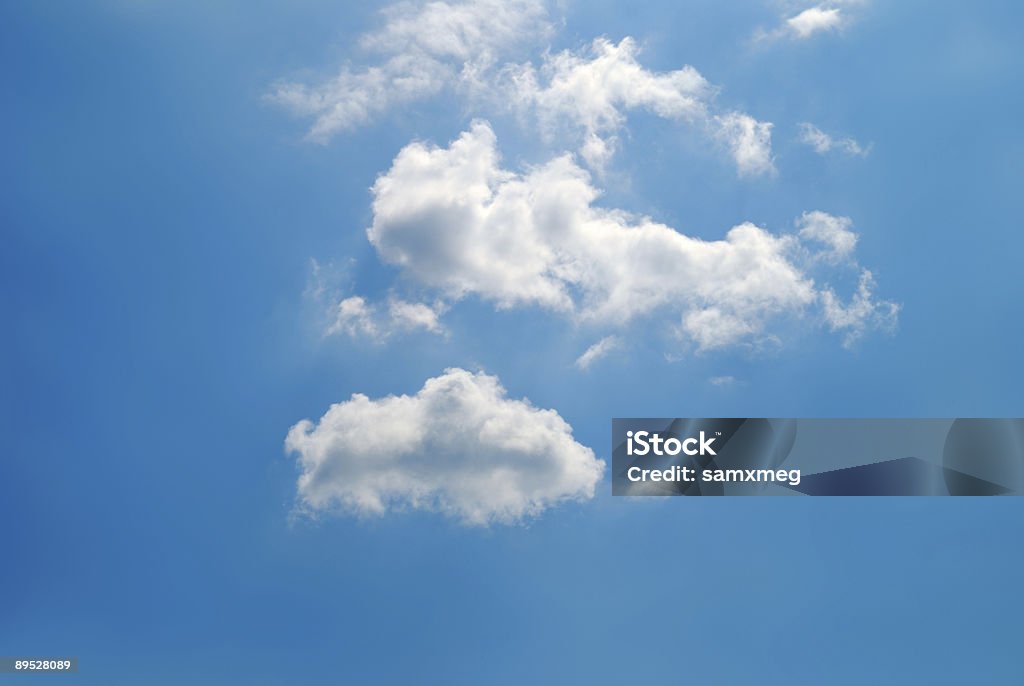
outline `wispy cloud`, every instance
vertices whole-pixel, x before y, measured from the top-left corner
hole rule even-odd
[[[759,121],[748,115],[736,112],[716,116],[714,120],[718,126],[718,135],[727,142],[739,172],[742,176],[770,175],[776,172],[771,150],[771,131],[774,124]]]
[[[819,6],[809,8],[785,20],[785,26],[792,35],[801,39],[807,38],[817,33],[836,30],[842,26],[845,19],[840,8]]]
[[[361,296],[352,296],[342,300],[336,305],[333,319],[325,331],[326,336],[342,333],[354,338],[365,338],[378,343],[383,342],[398,333],[404,333],[420,330],[443,335],[445,331],[438,318],[444,306],[438,305],[431,306],[421,303],[408,302],[394,297],[389,298],[386,305],[370,303]]]
[[[837,262],[850,259],[856,247],[859,237],[852,229],[853,223],[849,217],[836,216],[820,211],[811,211],[802,213],[795,223],[800,235],[803,239],[823,245],[826,249],[820,253],[820,256],[833,262]]]
[[[479,112],[504,112],[512,108],[528,126],[539,128],[542,135],[561,149],[573,147],[593,170],[603,170],[614,155],[629,112],[639,109],[682,124],[717,144],[731,156],[741,177],[775,173],[771,147],[771,123],[717,104],[718,90],[690,65],[666,72],[651,71],[638,62],[639,46],[630,36],[616,43],[601,37],[582,50],[541,51],[554,29],[543,2],[536,0],[465,0],[461,2],[400,3],[385,11],[386,25],[357,41],[367,59],[363,66],[346,65],[333,77],[313,86],[288,80],[275,85],[267,98],[315,121],[307,137],[324,143],[336,134],[370,124],[387,111],[452,91]],[[539,62],[514,59],[533,48]]]
[[[800,132],[799,141],[811,147],[817,154],[826,155],[833,152],[839,152],[850,156],[865,157],[870,153],[871,145],[864,146],[854,139],[849,137],[834,137],[826,133],[810,123],[804,122],[799,124]]]
[[[830,0],[832,1],[812,6],[806,6],[798,10],[794,9],[781,16],[777,26],[771,29],[759,28],[754,35],[754,43],[767,43],[782,40],[804,41],[821,34],[836,33],[844,29],[853,19],[850,11],[865,4],[867,0]]]
[[[582,370],[586,370],[590,368],[592,364],[613,352],[622,348],[623,342],[618,336],[606,336],[589,347],[577,359],[575,363],[576,367]]]
[[[305,305],[310,308],[313,325],[324,338],[342,335],[376,344],[383,344],[398,335],[420,331],[445,336],[449,334],[439,319],[448,306],[442,301],[436,300],[429,304],[406,299],[390,291],[382,301],[375,302],[359,295],[350,295],[352,288],[350,273],[354,260],[343,266],[330,263],[323,265],[313,258],[310,262],[310,274],[304,294]]]
[[[869,270],[863,269],[860,276],[857,291],[849,303],[842,302],[829,288],[822,293],[822,299],[825,317],[831,330],[843,333],[843,345],[848,348],[852,347],[862,338],[869,329],[893,330],[897,326],[900,305],[890,302],[878,302],[873,297],[875,283],[873,275]]]
[[[633,38],[627,37],[616,43],[603,38],[595,39],[587,51],[567,51],[546,55],[539,69],[530,64],[508,65],[502,73],[508,87],[500,89],[512,94],[512,101],[520,110],[536,116],[548,136],[570,123],[579,131],[581,155],[593,169],[601,169],[613,155],[629,110],[644,110],[666,119],[685,122],[724,144],[732,156],[741,175],[750,176],[775,172],[771,152],[771,123],[761,122],[747,114],[718,107],[715,101],[718,90],[690,65],[668,72],[653,72],[638,62],[639,48]]]
[[[366,125],[381,113],[440,93],[461,83],[474,81],[475,75],[491,69],[501,57],[528,43],[542,41],[550,34],[551,28],[544,2],[537,0],[477,0],[450,2],[436,0],[419,4],[399,3],[384,10],[384,27],[359,38],[358,43],[363,52],[378,58],[366,66],[344,65],[334,77],[312,86],[292,81],[281,81],[266,97],[300,114],[314,117],[314,123],[308,135],[312,141],[325,142],[337,133]]]

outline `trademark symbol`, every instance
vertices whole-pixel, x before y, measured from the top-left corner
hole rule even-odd
[[[717,436],[722,436],[722,432],[719,432],[717,431],[715,432]]]

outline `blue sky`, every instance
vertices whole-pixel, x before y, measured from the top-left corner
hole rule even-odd
[[[538,516],[474,527],[456,508],[412,504],[375,516],[350,505],[304,515],[297,456],[284,454],[285,435],[302,418],[314,420],[353,395],[414,394],[450,366],[495,375],[512,399],[557,411],[577,443],[607,461],[609,421],[613,416],[1022,416],[1019,351],[1024,327],[1020,270],[1022,63],[1014,2],[982,2],[936,10],[931,3],[836,2],[843,23],[800,38],[784,23],[812,6],[795,3],[567,3],[549,9],[550,32],[492,65],[533,63],[566,49],[584,61],[593,38],[635,38],[641,67],[655,76],[691,65],[718,91],[689,122],[640,108],[624,113],[614,154],[601,170],[582,161],[578,128],[546,132],[535,111],[506,111],[459,84],[385,109],[322,142],[305,140],[316,116],[289,111],[271,96],[283,83],[323,85],[348,64],[356,73],[384,59],[356,44],[388,24],[376,7],[331,3],[125,3],[7,4],[0,20],[0,57],[7,68],[1,201],[0,299],[6,324],[0,382],[4,443],[0,461],[0,654],[77,654],[82,684],[229,684],[618,682],[688,676],[712,683],[1019,682],[1023,516],[1016,499],[754,499],[635,501],[611,497],[606,473],[587,498],[585,482],[569,484],[570,503],[543,502]],[[476,119],[489,121],[503,168],[521,178],[568,151],[601,194],[593,207],[645,216],[688,236],[719,242],[731,227],[750,221],[772,236],[796,235],[795,219],[813,210],[851,219],[858,243],[841,265],[813,262],[816,303],[767,314],[747,301],[723,303],[754,333],[705,350],[676,334],[690,294],[630,323],[582,321],[583,295],[569,314],[527,302],[503,309],[479,284],[459,298],[384,259],[365,231],[377,221],[370,188],[413,140],[446,150]],[[324,331],[339,297],[384,307],[390,296],[442,307],[443,334],[401,330],[383,340]],[[848,302],[862,268],[876,278],[875,302],[899,304],[898,321],[870,323],[849,347],[819,304],[826,285]],[[771,169],[743,175],[715,125],[731,111],[771,124]],[[871,148],[866,156],[818,152],[800,140],[802,123]],[[574,363],[585,349],[609,334],[623,346],[583,371]],[[565,249],[582,265],[607,267],[576,242]]]

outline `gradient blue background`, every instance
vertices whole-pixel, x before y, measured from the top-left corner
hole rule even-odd
[[[638,37],[652,70],[692,64],[723,89],[720,101],[774,122],[778,178],[737,182],[732,166],[669,123],[636,116],[601,202],[652,215],[690,233],[713,238],[744,219],[784,232],[803,209],[850,215],[861,235],[859,258],[879,279],[879,296],[904,304],[896,336],[873,336],[851,352],[829,333],[793,332],[773,356],[721,353],[666,363],[658,324],[635,332],[636,348],[581,375],[571,363],[597,336],[537,311],[495,313],[482,303],[463,302],[445,317],[453,338],[419,336],[382,346],[319,338],[304,296],[311,259],[350,266],[346,278],[364,295],[383,294],[395,273],[379,266],[363,232],[370,220],[368,188],[401,147],[417,136],[444,144],[465,128],[470,114],[443,101],[420,104],[322,147],[301,142],[305,125],[262,100],[271,82],[309,70],[326,74],[350,54],[352,37],[377,24],[375,8],[349,2],[101,3],[7,2],[0,9],[0,64],[4,64],[0,195],[0,654],[71,654],[81,658],[78,676],[36,677],[41,682],[93,684],[578,683],[1023,683],[1024,507],[1019,499],[753,499],[634,501],[611,498],[607,481],[592,502],[552,510],[528,526],[477,530],[422,514],[291,522],[296,467],[281,448],[288,426],[360,391],[371,396],[414,391],[448,365],[478,366],[499,375],[512,396],[557,409],[605,460],[612,416],[1024,416],[1021,386],[1024,106],[1018,3],[873,3],[846,35],[753,51],[747,42],[755,27],[778,22],[777,7],[764,3],[572,3],[557,47],[575,47],[598,35]],[[794,141],[801,120],[875,144],[868,159],[821,158]],[[511,121],[494,120],[508,165],[517,167],[546,155]],[[723,374],[739,380],[725,389],[707,381]]]

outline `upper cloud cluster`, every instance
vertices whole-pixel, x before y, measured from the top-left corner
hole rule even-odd
[[[522,175],[501,167],[494,133],[485,122],[477,122],[446,149],[415,142],[405,147],[373,187],[373,223],[367,235],[383,260],[402,269],[414,281],[453,300],[472,294],[501,307],[536,306],[601,326],[618,327],[658,311],[675,315],[679,333],[705,350],[763,337],[770,319],[780,315],[801,315],[806,308],[821,303],[826,291],[818,290],[808,270],[823,262],[849,258],[856,241],[848,220],[817,212],[802,216],[800,235],[775,235],[749,222],[731,228],[722,240],[708,241],[691,237],[652,220],[594,206],[599,193],[571,155],[563,155]]]
[[[427,381],[416,394],[374,399],[355,393],[350,400],[332,405],[318,421],[300,420],[288,433],[285,450],[297,455],[301,471],[297,488],[301,506],[312,514],[338,508],[364,516],[379,515],[398,508],[437,511],[468,524],[513,523],[537,515],[550,506],[566,501],[591,499],[606,466],[590,450],[573,439],[571,427],[553,410],[538,409],[527,401],[510,399],[496,377],[455,368]]]
[[[344,66],[336,76],[315,86],[290,81],[278,84],[268,98],[315,120],[308,137],[321,143],[337,133],[370,123],[379,113],[454,89],[479,108],[503,110],[510,105],[529,120],[535,120],[549,139],[568,136],[592,169],[603,169],[613,155],[628,112],[639,108],[666,119],[688,123],[727,149],[742,177],[775,173],[771,149],[771,125],[742,112],[720,108],[714,101],[718,90],[690,65],[671,72],[653,72],[639,64],[637,43],[629,36],[616,43],[599,37],[585,50],[541,54],[540,65],[511,59],[528,46],[541,46],[553,31],[544,3],[533,0],[475,0],[456,3],[400,4],[385,12],[385,25],[379,31],[365,35],[358,42],[365,52],[378,58],[370,67]]]

